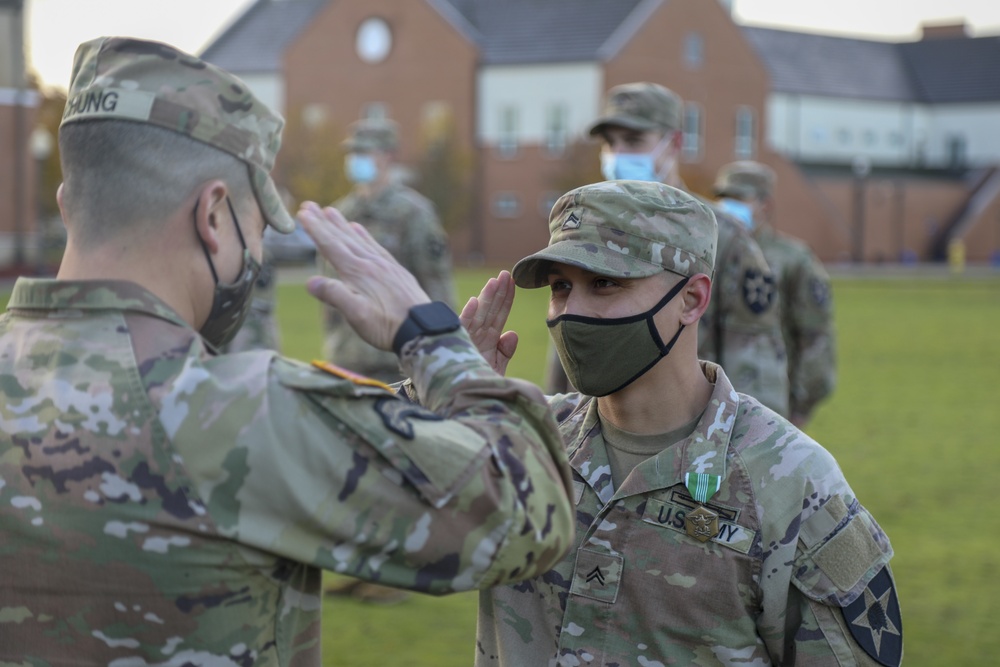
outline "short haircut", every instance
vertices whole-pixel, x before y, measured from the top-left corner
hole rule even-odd
[[[213,179],[223,180],[229,188],[234,206],[242,207],[247,200],[253,201],[247,164],[218,149],[175,132],[147,124],[120,120],[98,120],[64,125],[60,131],[59,140],[63,177],[63,202],[74,215],[74,241],[84,247],[98,246],[121,234],[148,231],[148,226],[173,213],[197,187]]]

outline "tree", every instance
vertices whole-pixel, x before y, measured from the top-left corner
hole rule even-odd
[[[425,122],[421,138],[422,144],[421,158],[416,167],[417,189],[433,202],[444,229],[450,233],[463,228],[468,224],[473,202],[472,189],[473,160],[470,151],[463,147],[459,139],[456,127],[449,113],[442,111]]]
[[[308,115],[297,109],[289,113],[275,174],[277,182],[287,188],[295,202],[310,200],[325,206],[350,192],[351,185],[346,177],[340,143],[344,136],[342,128],[325,119],[313,119],[312,123],[304,120]]]

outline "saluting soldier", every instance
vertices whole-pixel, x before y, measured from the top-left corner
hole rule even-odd
[[[447,237],[430,200],[400,182],[393,168],[399,145],[399,131],[396,123],[388,119],[363,119],[352,124],[344,144],[346,174],[354,184],[353,191],[333,205],[348,219],[361,225],[405,268],[414,275],[425,292],[433,299],[454,306],[454,297],[451,258]],[[373,347],[356,334],[346,321],[344,313],[333,307],[324,307],[325,342],[323,354],[327,360],[385,382],[395,382],[403,379],[396,356]],[[330,265],[319,258],[323,274],[333,275]]]
[[[724,212],[715,210],[718,221],[718,270],[713,283],[712,297],[699,330],[699,358],[719,363],[725,369],[737,390],[752,395],[781,415],[788,414],[787,362],[779,318],[778,297],[774,277],[756,243],[743,225]],[[602,141],[601,165],[604,178],[660,182],[686,190],[681,174],[683,101],[676,93],[656,83],[639,82],[615,86],[608,93],[602,116],[591,125],[588,133]],[[549,393],[564,389],[566,384],[549,382]],[[550,378],[564,375],[556,364],[550,368]]]
[[[363,231],[330,210],[307,204],[298,215],[323,256],[337,269],[338,279],[312,278],[309,293],[340,310],[371,346],[396,352],[424,407],[406,401],[381,383],[324,364],[306,365],[263,351],[216,355],[239,327],[251,302],[266,224],[286,233],[295,227],[270,177],[284,122],[232,75],[163,43],[102,37],[79,46],[59,138],[64,180],[58,197],[69,240],[56,280],[19,279],[0,323],[0,664],[163,664],[320,665],[321,570],[327,569],[398,587],[438,594],[506,583],[543,573],[567,550],[573,533],[565,457],[555,424],[537,387],[498,376],[481,356],[448,306],[431,301],[413,278]]]
[[[782,328],[788,359],[789,393],[789,419],[800,428],[804,428],[811,418],[817,405],[833,391],[836,380],[836,358],[832,292],[829,277],[823,265],[804,242],[775,228],[773,222],[774,210],[773,195],[776,179],[774,171],[766,165],[752,161],[736,161],[725,166],[719,172],[714,187],[720,206],[744,223],[751,231],[776,277],[779,294]]]
[[[889,561],[894,554],[888,538],[847,482],[835,460],[825,449],[758,400],[735,389],[723,367],[697,358],[698,334],[713,290],[711,277],[718,260],[716,220],[709,206],[679,190],[653,182],[609,181],[572,190],[557,201],[550,216],[550,244],[494,279],[463,309],[462,320],[483,354],[502,372],[516,349],[516,333],[502,332],[517,287],[550,289],[547,326],[570,380],[581,392],[551,397],[572,469],[577,528],[575,547],[553,569],[527,581],[481,591],[475,663],[478,667],[556,665],[900,665],[904,627]]]

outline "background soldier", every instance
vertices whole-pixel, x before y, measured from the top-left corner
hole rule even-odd
[[[833,391],[836,377],[836,361],[832,295],[829,277],[823,266],[805,243],[773,228],[774,205],[772,195],[776,180],[773,170],[768,166],[752,161],[739,161],[727,165],[720,170],[714,189],[720,197],[720,206],[744,222],[752,232],[776,277],[779,291],[782,327],[788,358],[790,420],[803,429],[816,406]]]
[[[778,298],[773,276],[759,248],[743,225],[721,210],[715,210],[718,221],[718,258],[711,299],[699,330],[698,357],[722,364],[738,391],[750,394],[783,416],[788,412],[787,365],[777,306]],[[589,134],[602,140],[602,172],[605,178],[660,182],[685,190],[681,175],[683,101],[675,93],[658,84],[642,82],[616,86],[609,91],[602,116],[592,124]],[[565,376],[560,367],[550,365],[550,376]],[[549,391],[554,394],[561,388],[550,384]]]
[[[451,259],[447,238],[430,201],[412,189],[400,184],[393,168],[399,140],[397,125],[392,121],[367,119],[352,124],[344,146],[347,152],[345,164],[348,177],[354,184],[353,191],[334,205],[347,219],[360,224],[412,274],[432,299],[454,305],[454,292],[451,271]],[[324,310],[325,341],[323,354],[327,360],[373,378],[390,383],[403,379],[395,355],[374,348],[358,336],[346,322],[344,314],[327,306]],[[320,258],[320,266],[323,274],[332,275],[331,267]]]
[[[284,122],[232,75],[165,44],[122,38],[100,38],[79,47],[59,136],[63,181],[58,198],[69,241],[56,279],[19,279],[0,323],[0,579],[4,622],[0,622],[0,664],[223,664],[320,665],[321,568],[431,593],[476,589],[542,573],[567,550],[573,530],[563,446],[540,391],[528,383],[502,379],[485,362],[448,306],[434,302],[389,254],[333,210],[304,206],[299,217],[322,255],[337,268],[339,280],[312,278],[309,293],[341,309],[370,345],[397,353],[425,408],[404,400],[379,382],[285,359],[268,350],[216,356],[238,328],[250,303],[266,223],[287,234],[295,227],[270,177]]]

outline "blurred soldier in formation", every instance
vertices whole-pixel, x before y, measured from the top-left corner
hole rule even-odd
[[[778,297],[774,277],[757,245],[743,224],[720,210],[714,210],[718,221],[719,246],[711,300],[699,328],[699,355],[701,359],[718,362],[726,371],[737,390],[751,395],[780,414],[788,415],[787,363],[779,318]],[[609,91],[602,116],[591,125],[589,134],[602,140],[601,166],[604,178],[660,182],[685,190],[681,174],[683,100],[672,91],[654,83],[640,82],[616,86]],[[555,358],[550,365],[547,389],[551,394],[566,390],[565,374]]]
[[[887,536],[853,491],[833,457],[816,442],[754,398],[735,389],[723,367],[697,358],[698,329],[705,321],[717,248],[716,219],[707,204],[659,182],[610,181],[581,187],[562,196],[551,210],[549,245],[492,279],[460,315],[481,353],[502,373],[516,349],[516,332],[502,332],[517,287],[550,289],[547,327],[572,382],[581,392],[550,397],[572,468],[577,527],[575,548],[551,570],[525,582],[482,590],[475,648],[476,667],[620,665],[900,665],[904,627],[889,561],[894,553]]]
[[[823,266],[805,243],[773,228],[773,195],[776,179],[773,170],[768,166],[752,161],[739,161],[727,165],[719,171],[714,189],[719,198],[719,206],[743,222],[751,231],[776,277],[779,291],[782,328],[788,359],[789,393],[789,419],[800,428],[805,428],[816,406],[833,391],[836,375],[835,340],[832,297],[829,277]]]
[[[78,48],[59,138],[63,178],[58,200],[69,241],[56,279],[18,279],[0,327],[0,664],[320,665],[321,571],[340,571],[380,583],[436,594],[494,586],[543,573],[566,552],[574,535],[568,471],[560,436],[540,391],[529,383],[501,378],[484,360],[448,306],[430,300],[415,279],[363,231],[332,210],[306,204],[298,216],[320,252],[337,269],[338,279],[310,278],[311,295],[342,310],[370,345],[395,352],[420,396],[421,408],[379,383],[319,362],[307,365],[264,351],[217,355],[245,318],[260,265],[265,225],[288,234],[295,226],[270,177],[284,122],[231,74],[165,44],[125,38],[99,38]]]
[[[451,259],[447,238],[430,201],[412,189],[401,184],[393,168],[399,143],[398,125],[389,119],[365,119],[353,123],[344,144],[346,151],[345,165],[347,176],[354,184],[353,191],[333,205],[349,220],[360,224],[412,274],[432,299],[454,305]],[[379,350],[368,344],[348,325],[342,312],[332,307],[324,307],[325,340],[323,354],[327,360],[367,376],[389,383],[403,380],[397,358],[392,353]],[[333,275],[329,264],[320,260],[320,268],[325,275]]]

